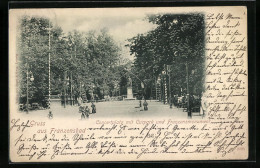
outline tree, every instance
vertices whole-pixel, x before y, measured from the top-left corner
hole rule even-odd
[[[169,14],[163,15],[151,15],[147,17],[148,21],[158,25],[155,29],[148,32],[148,33],[139,35],[129,40],[130,44],[129,43],[131,54],[135,55],[134,67],[139,73],[139,77],[143,79],[152,87],[152,82],[162,71],[165,65],[172,65],[172,71],[171,75],[173,92],[177,93],[180,88],[185,88],[186,80],[186,69],[185,67],[187,64],[190,83],[190,86],[194,86],[198,87],[190,90],[195,94],[200,94],[203,89],[202,85],[197,84],[203,81],[204,71],[205,54],[204,29],[205,31],[204,16],[201,14],[181,14],[177,15]]]
[[[42,18],[38,18],[25,16],[21,19],[20,26],[20,33],[18,45],[19,60],[18,61],[19,69],[18,73],[19,85],[20,101],[24,103],[26,98],[27,84],[26,86],[27,80],[27,72],[34,76],[34,81],[32,82],[29,81],[29,97],[32,101],[36,101],[43,104],[46,104],[46,97],[48,89],[47,90],[48,84],[48,69],[46,68],[48,63],[48,33],[47,28],[49,25],[48,19]]]

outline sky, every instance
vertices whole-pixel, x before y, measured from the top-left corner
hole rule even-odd
[[[96,13],[87,14],[81,13],[76,13],[73,15],[67,15],[56,12],[56,17],[54,17],[53,22],[60,26],[61,26],[65,33],[75,29],[79,31],[86,32],[90,30],[99,30],[105,27],[108,28],[109,33],[114,37],[116,41],[123,41],[136,35],[139,33],[144,33],[152,29],[155,25],[152,24],[145,20],[145,14],[135,15],[131,16],[130,14],[119,13],[107,13],[103,12],[102,14],[98,12]]]
[[[95,30],[98,31],[103,28],[107,28],[109,33],[117,43],[123,46],[126,44],[126,40],[135,36],[139,34],[145,33],[157,27],[151,23],[146,20],[146,16],[150,14],[167,13],[173,13],[178,12],[178,8],[166,8],[168,7],[160,8],[149,8],[73,8],[67,9],[61,8],[57,9],[53,8],[47,9],[17,9],[16,11],[18,15],[40,16],[49,18],[55,26],[61,27],[65,33],[75,30],[82,32],[87,32],[91,30]],[[131,60],[133,60],[133,56],[130,56],[129,49],[124,47],[123,47],[122,56]],[[182,9],[182,13],[186,10]]]
[[[113,38],[122,48],[122,52],[121,54],[123,58],[127,58],[133,61],[134,57],[130,55],[129,48],[124,47],[125,44],[127,44],[126,40],[135,36],[140,33],[145,33],[155,28],[157,26],[151,23],[150,23],[145,19],[147,13],[143,11],[139,10],[135,12],[125,9],[113,9],[82,9],[79,11],[76,10],[72,12],[67,12],[59,10],[57,11],[53,11],[53,18],[52,16],[53,23],[55,23],[61,27],[65,33],[73,30],[77,30],[81,32],[86,32],[92,30],[98,31],[103,28],[107,28],[109,33]]]
[[[84,9],[40,9],[39,10],[31,9],[23,12],[24,14],[34,16],[43,16],[49,18],[55,26],[60,26],[65,34],[73,30],[77,30],[81,32],[87,32],[91,30],[95,30],[98,31],[103,28],[107,28],[108,32],[113,38],[115,42],[123,47],[122,56],[123,58],[127,58],[133,61],[133,56],[130,56],[129,49],[123,46],[128,43],[125,41],[139,34],[145,33],[155,28],[157,26],[149,22],[146,19],[147,14],[155,13],[151,10],[146,10],[139,8],[116,8],[86,8]]]

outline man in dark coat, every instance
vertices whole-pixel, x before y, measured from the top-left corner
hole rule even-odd
[[[91,104],[92,109],[92,113],[96,113],[96,107],[92,101],[92,106]]]
[[[144,108],[144,111],[147,111],[148,109],[148,104],[146,100],[145,99],[143,104]]]

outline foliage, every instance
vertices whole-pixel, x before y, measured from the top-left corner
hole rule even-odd
[[[204,16],[201,14],[180,14],[178,15],[167,14],[163,15],[151,15],[147,17],[148,21],[157,25],[157,27],[145,34],[140,34],[129,40],[130,53],[135,55],[134,69],[139,72],[139,76],[146,83],[146,87],[150,88],[154,87],[152,84],[155,80],[161,74],[163,70],[166,70],[164,65],[171,65],[171,73],[167,72],[171,75],[171,88],[173,88],[173,93],[178,94],[181,89],[186,88],[186,64],[188,67],[188,71],[190,86],[190,91],[194,94],[200,94],[203,89],[203,77],[205,57],[204,45]]]
[[[33,17],[23,16],[20,20],[20,30],[17,44],[19,57],[18,58],[18,77],[20,101],[21,103],[25,103],[27,94],[27,71],[29,72],[28,87],[30,102],[37,102],[46,106],[46,102],[48,94],[48,66],[49,52],[51,59],[51,94],[64,94],[64,87],[68,95],[69,94],[79,96],[80,92],[84,93],[89,93],[93,92],[101,98],[105,95],[112,93],[112,91],[119,82],[121,78],[120,73],[123,67],[118,67],[119,53],[120,49],[116,44],[108,33],[106,29],[104,29],[99,32],[92,31],[85,33],[79,32],[74,30],[65,35],[60,27],[55,27],[49,19],[38,17]],[[32,76],[34,77],[34,81],[29,81]],[[50,38],[50,51],[49,48],[49,36]]]
[[[190,85],[190,91],[195,94],[200,94],[203,89],[204,65],[204,16],[200,14],[196,14],[174,15],[167,14],[163,15],[151,15],[147,17],[148,21],[157,25],[157,27],[145,34],[140,34],[129,40],[130,53],[135,55],[134,63],[129,62],[125,64],[120,64],[120,48],[109,34],[105,28],[100,31],[96,31],[80,32],[75,30],[65,34],[61,28],[53,25],[49,19],[40,17],[21,16],[17,46],[18,50],[18,88],[20,103],[25,103],[27,94],[27,80],[28,82],[28,95],[30,103],[37,102],[45,106],[48,97],[49,63],[49,53],[51,60],[51,73],[50,77],[51,81],[51,94],[55,95],[59,94],[62,95],[66,94],[79,96],[84,92],[89,99],[92,93],[96,95],[101,99],[105,95],[125,95],[127,87],[127,80],[130,76],[133,80],[133,92],[142,94],[145,92],[146,98],[150,96],[151,90],[154,86],[156,80],[163,70],[166,64],[171,66],[171,72],[169,73],[171,78],[171,87],[174,94],[179,94],[181,87],[185,92],[186,84],[186,65],[188,65],[188,72]],[[144,90],[141,87],[141,81],[145,86]],[[29,80],[34,76],[34,81]],[[26,77],[28,72],[29,78]]]

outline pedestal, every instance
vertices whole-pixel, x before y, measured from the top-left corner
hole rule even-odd
[[[127,97],[128,99],[132,99],[133,98],[132,87],[127,87]]]
[[[133,96],[132,87],[127,87],[127,98],[123,99],[126,100],[135,100],[135,98]]]

